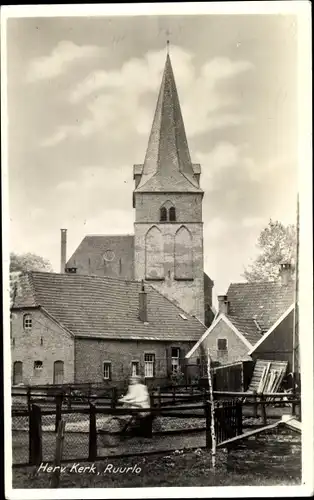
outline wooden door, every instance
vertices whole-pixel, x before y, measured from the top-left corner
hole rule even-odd
[[[64,382],[64,362],[59,360],[54,362],[54,368],[53,383],[57,385],[63,384]]]
[[[22,383],[23,381],[23,363],[19,361],[15,361],[13,367],[13,385],[17,385]]]

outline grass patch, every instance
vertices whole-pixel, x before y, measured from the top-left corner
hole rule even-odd
[[[95,471],[91,472],[79,473],[73,464],[64,464],[66,470],[61,475],[60,488],[108,488],[178,486],[244,486],[295,485],[300,484],[300,478],[298,474],[293,477],[283,471],[278,475],[276,468],[266,474],[255,472],[238,473],[230,470],[226,450],[219,450],[217,457],[217,466],[214,472],[211,466],[211,453],[205,449],[195,451],[186,451],[157,457],[111,458],[105,461],[94,462]],[[49,488],[50,474],[46,472],[40,472],[33,477],[34,470],[33,466],[21,469],[13,469],[13,488]],[[83,461],[79,466],[89,466],[93,464]],[[124,468],[129,468],[128,472],[119,472]],[[105,471],[110,463],[115,469],[110,468]],[[129,470],[133,467],[133,472]],[[135,466],[138,473],[135,472]]]

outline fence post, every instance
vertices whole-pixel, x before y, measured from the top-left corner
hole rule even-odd
[[[212,404],[208,401],[207,400],[204,406],[205,411],[206,427],[206,447],[211,449],[212,445],[211,428],[211,419],[210,404]]]
[[[89,456],[87,460],[92,461],[96,460],[97,456],[97,440],[96,419],[96,410],[95,405],[90,403],[89,425]]]
[[[157,389],[158,399],[158,407],[161,407],[161,389],[159,385]]]
[[[257,408],[258,404],[257,397],[257,393],[255,389],[253,392],[254,405],[253,406],[253,417],[256,418],[258,417],[258,413]]]
[[[203,397],[203,401],[206,402],[206,389],[204,386],[202,389]]]
[[[296,396],[296,374],[294,373],[293,372],[292,390],[292,395],[293,401],[291,405],[291,414],[292,416],[296,416],[296,402],[295,404]]]
[[[237,401],[236,404],[236,421],[237,431],[237,435],[241,435],[243,431],[242,426],[242,403],[241,401]]]
[[[112,395],[111,404],[111,408],[116,408],[117,400],[118,399],[117,396],[117,389],[116,387],[112,387]]]
[[[58,432],[58,428],[62,413],[62,399],[63,399],[62,395],[58,394],[56,397],[56,408],[55,427],[55,432]]]
[[[58,488],[60,483],[60,467],[62,458],[63,448],[64,436],[65,426],[65,422],[61,420],[59,422],[56,440],[56,446],[54,464],[55,468],[52,474],[50,484],[51,488]]]
[[[39,465],[42,461],[42,431],[41,408],[36,405],[32,405],[31,410],[29,414],[29,461],[30,465]]]
[[[263,425],[266,425],[267,423],[266,403],[266,398],[262,395],[260,399],[261,407],[262,417]]]
[[[31,410],[31,390],[29,386],[27,389],[27,404],[28,412],[32,411]]]
[[[72,393],[71,386],[69,386],[68,389],[68,409],[71,409],[71,403]]]

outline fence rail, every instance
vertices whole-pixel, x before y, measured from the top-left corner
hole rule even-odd
[[[65,423],[64,442],[65,454],[62,461],[77,460],[85,460],[94,461],[105,457],[107,447],[100,445],[105,434],[124,439],[128,437],[135,438],[135,455],[147,448],[147,454],[159,448],[163,443],[167,446],[164,451],[169,452],[169,445],[173,450],[181,447],[182,439],[188,439],[188,447],[192,448],[196,441],[196,446],[210,446],[209,437],[210,433],[207,416],[210,411],[210,402],[203,402],[202,405],[192,405],[169,406],[166,411],[161,407],[153,407],[146,409],[97,407],[91,403],[88,408],[78,410],[62,408],[58,414],[54,411],[40,408],[37,404],[32,404],[30,410],[21,411],[12,411],[12,431],[13,465],[34,465],[38,466],[44,461],[52,461],[51,451],[55,448],[56,433],[61,421]],[[241,432],[242,424],[242,410],[241,403],[237,401],[229,401],[225,404],[218,403],[216,410],[216,420],[222,419],[227,422],[224,427],[224,432],[220,434],[220,440],[234,437]],[[191,410],[200,410],[205,421],[205,427],[173,429],[152,432],[152,422],[155,417],[165,418],[173,420],[191,419]],[[115,432],[103,428],[109,416],[134,416],[147,413],[147,419],[141,421],[141,434],[128,434],[123,431]],[[147,438],[148,448],[140,441]],[[190,412],[185,415],[185,411]],[[126,450],[130,451],[127,446]]]
[[[195,394],[180,399],[176,393],[173,401],[173,393],[163,393],[159,390],[157,399],[153,394],[151,407],[147,409],[135,409],[125,408],[116,404],[98,405],[91,402],[87,405],[75,408],[64,405],[60,393],[55,399],[56,408],[47,407],[30,402],[29,409],[12,409],[12,429],[13,465],[37,465],[42,462],[42,458],[47,462],[53,459],[50,454],[55,447],[56,432],[61,421],[65,421],[64,461],[107,458],[104,454],[106,447],[101,445],[101,441],[106,433],[106,422],[109,417],[135,416],[146,412],[153,420],[157,417],[160,422],[170,419],[171,424],[178,422],[179,429],[156,429],[152,434],[152,426],[145,431],[148,438],[144,443],[140,441],[144,436],[135,439],[135,451],[132,447],[134,456],[140,454],[144,448],[146,454],[161,451],[160,446],[164,445],[164,451],[169,452],[169,445],[175,449],[211,446],[210,427],[210,404],[207,399],[207,393],[196,394],[201,400],[194,402]],[[261,425],[265,425],[270,417],[268,407],[281,405],[284,398],[290,404],[292,413],[296,405],[300,406],[300,398],[294,394],[280,393],[256,394],[225,392],[215,392],[215,427],[217,438],[217,444],[241,434],[246,416],[246,408],[252,406],[253,410],[252,417],[257,416],[262,419]],[[121,457],[127,453],[128,448],[121,453]],[[251,426],[257,428],[256,420]],[[205,427],[200,427],[203,419]],[[112,435],[110,428],[106,434]],[[169,397],[162,402],[164,395]],[[192,426],[188,419],[193,419]]]

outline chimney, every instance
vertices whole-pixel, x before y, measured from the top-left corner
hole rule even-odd
[[[280,272],[281,284],[285,286],[287,286],[291,280],[292,276],[292,268],[291,263],[282,263],[280,266]]]
[[[67,229],[61,229],[61,267],[60,272],[61,274],[65,273],[66,261],[66,256],[67,238]]]
[[[143,323],[147,323],[147,292],[145,292],[144,283],[144,282],[142,279],[141,290],[139,293],[139,318]]]
[[[228,295],[219,295],[218,298],[218,309],[219,313],[221,313],[228,314],[229,310],[229,302],[227,296]]]

